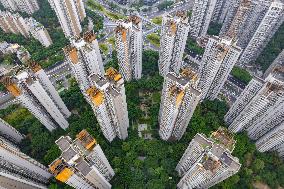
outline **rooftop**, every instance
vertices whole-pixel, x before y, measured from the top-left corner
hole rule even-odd
[[[232,152],[234,149],[236,141],[234,139],[234,135],[231,133],[225,128],[220,127],[217,131],[213,132],[210,137],[217,143],[224,146],[227,149]]]
[[[93,148],[97,143],[95,139],[85,130],[82,130],[78,135],[77,133],[76,138],[81,141],[81,142],[86,149],[88,149],[88,150]]]

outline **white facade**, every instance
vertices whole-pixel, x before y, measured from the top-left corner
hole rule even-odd
[[[137,16],[131,16],[125,21],[119,21],[117,26],[115,30],[116,46],[118,62],[119,66],[119,70],[125,80],[129,81],[133,79],[140,79],[142,76],[142,59],[143,41],[142,24],[142,20]]]
[[[179,162],[175,169],[178,173],[180,177],[186,174],[186,173],[200,156],[213,146],[214,143],[204,135],[197,133],[190,143]]]
[[[203,37],[206,36],[209,25],[212,18],[217,0],[194,0],[193,8],[191,17],[190,22],[190,36],[193,38]]]
[[[249,39],[249,40],[239,60],[239,64],[243,65],[255,60],[257,58],[264,48],[268,43],[271,38],[278,29],[283,22],[284,20],[284,5],[281,1],[276,0],[272,2],[267,10],[265,10],[265,13],[261,20],[259,24],[255,29],[252,33],[252,31],[249,32],[254,35]],[[250,24],[254,22],[251,20],[249,20]],[[241,36],[245,38],[249,37],[247,36]],[[260,20],[259,16],[257,19]],[[248,33],[242,33],[244,34],[242,35],[246,34]]]
[[[12,11],[17,11],[26,12],[28,14],[32,14],[38,10],[39,10],[39,6],[37,0],[0,0],[0,1],[4,7]]]
[[[16,188],[20,188],[26,186],[25,188],[32,189],[39,188],[44,189],[46,184],[48,183],[48,179],[52,176],[48,171],[47,168],[35,160],[23,153],[16,147],[10,143],[0,138],[0,155],[1,153],[0,162],[1,167],[0,172],[0,188],[8,186],[8,188],[15,186]]]
[[[180,70],[182,62],[182,59],[185,48],[186,43],[189,30],[188,18],[185,12],[179,12],[173,17],[167,14],[163,15],[162,25],[161,32],[160,49],[159,54],[159,63],[158,61],[160,75],[166,76],[168,72],[174,72],[178,74]]]
[[[0,10],[0,26],[3,31],[7,33],[21,34],[22,35],[26,38],[30,37],[29,32],[29,28],[25,21],[23,17],[21,17],[18,13],[14,14],[11,13],[7,11],[5,12],[1,12]]]
[[[18,30],[21,34],[22,35],[26,38],[28,38],[30,36],[29,32],[29,28],[25,21],[23,17],[21,17],[21,15],[17,13],[18,14],[13,14],[13,20]]]
[[[43,25],[42,25],[34,19],[32,18],[28,18],[30,19],[26,19],[26,22],[29,26],[29,31],[33,37],[39,41],[44,47],[48,47],[54,43],[52,41],[49,34]]]
[[[45,72],[41,67],[40,65],[35,62],[30,61],[29,64],[30,69],[32,70],[42,86],[56,105],[59,110],[64,116],[66,118],[70,117],[71,115],[71,113],[66,106],[61,98]]]
[[[257,78],[253,78],[240,95],[235,102],[231,107],[225,116],[224,120],[225,120],[226,123],[230,125],[239,115],[246,107],[252,100],[257,94],[264,84],[264,81],[261,79]],[[240,129],[237,129],[233,131],[237,131]]]
[[[230,126],[229,127],[230,132],[239,132],[245,129],[249,132],[249,136],[253,139],[256,139],[263,135],[263,131],[268,130],[273,128],[277,122],[273,117],[263,117],[273,112],[277,115],[278,106],[282,104],[283,98],[283,92],[281,89],[281,85],[283,88],[283,74],[282,76],[275,73],[270,75],[264,82],[258,79],[253,79],[240,96],[225,116],[225,120]],[[258,129],[257,127],[262,127],[263,130]],[[275,120],[270,123],[270,119]],[[280,112],[281,115],[281,109]]]
[[[228,129],[232,132],[239,132],[243,130],[246,130],[250,139],[256,140],[256,145],[257,149],[261,152],[277,150],[282,157],[283,154],[280,148],[284,141],[284,129],[283,125],[284,121],[284,77],[283,70],[277,69],[272,71],[264,81],[256,78],[252,80],[236,101],[228,112],[225,117],[225,122],[230,125]]]
[[[15,1],[13,0],[0,0],[0,2],[3,6],[3,7],[12,11],[16,11],[17,10],[17,6]]]
[[[178,75],[173,72],[168,73],[165,78],[161,100],[159,116],[159,133],[160,137],[164,140],[180,140],[186,130],[187,127],[197,105],[200,99],[201,93],[196,87],[197,75],[188,69],[188,73],[184,72]]]
[[[281,123],[267,133],[256,141],[256,148],[261,152],[265,152],[272,149],[276,146],[280,145],[284,143],[284,121],[281,122],[283,123]],[[283,106],[282,108],[284,108]]]
[[[24,137],[24,135],[23,135],[17,131],[17,130],[2,119],[0,119],[0,135],[9,140],[10,141],[12,141],[16,143],[20,143],[20,142]]]
[[[90,98],[89,102],[93,109],[102,131],[107,140],[111,142],[116,136],[120,139],[124,140],[127,138],[128,134],[127,130],[129,126],[129,123],[127,107],[126,98],[125,94],[124,81],[121,75],[117,71],[110,67],[106,72],[105,77],[100,76],[95,74],[90,76],[90,81],[92,81],[93,86],[88,89],[87,92]]]
[[[221,35],[222,31],[225,32],[229,27],[229,26],[232,22],[240,4],[240,0],[225,0],[225,3],[224,1],[223,6],[219,15],[217,18],[215,18],[215,13],[212,19],[216,19],[214,21],[220,23],[218,24],[222,24],[221,33],[220,33]]]
[[[34,75],[28,72],[24,71],[19,73],[19,74],[12,78],[5,78],[4,85],[6,86],[7,90],[11,92],[14,97],[18,100],[38,119],[50,132],[59,126],[63,129],[67,129],[69,125],[66,119],[59,109],[56,103],[50,96],[48,92],[40,82]]]
[[[56,142],[62,152],[61,156],[50,165],[50,171],[54,174],[56,179],[69,185],[77,189],[83,188],[90,189],[98,188],[99,189],[111,189],[111,185],[109,182],[114,175],[115,174],[100,146],[96,141],[87,131],[84,130],[79,133],[74,141],[68,136],[63,136],[59,138]]]
[[[55,12],[60,23],[64,33],[67,38],[72,37],[79,37],[81,32],[82,32],[82,28],[80,24],[81,20],[82,22],[86,16],[84,5],[82,0],[48,0],[52,8]]]
[[[18,14],[13,14],[9,12],[1,12],[0,10],[0,28],[6,33],[22,34],[25,38],[28,38],[32,36],[37,40],[44,46],[47,47],[53,44],[49,34],[45,28],[44,27],[44,26],[39,23],[34,19],[32,17],[28,18],[25,18],[25,19]]]
[[[237,61],[241,53],[241,49],[233,43],[230,39],[216,37],[214,36],[209,38],[204,54],[201,61],[200,72],[200,80],[198,86],[202,92],[202,99],[208,98],[209,99],[213,99],[217,98],[217,97],[233,67]]]
[[[103,63],[101,55],[99,48],[98,42],[95,35],[93,33],[89,32],[85,34],[84,34],[83,38],[81,38],[77,40],[71,40],[71,46],[66,47],[64,50],[66,59],[69,65],[70,65],[81,90],[82,93],[85,97],[87,101],[89,99],[88,98],[86,94],[87,89],[91,88],[91,84],[89,80],[89,76],[92,74],[104,75],[104,70]]]
[[[249,15],[250,17],[251,6],[251,2],[246,0],[242,0],[234,16],[235,17],[230,17],[229,14],[227,19],[226,17],[226,21],[223,25],[221,29],[220,35],[222,36],[224,35],[228,37],[235,39],[233,40],[238,40],[238,38],[242,33],[243,32],[242,28],[248,18]],[[230,25],[229,26],[228,21],[230,21]],[[231,8],[234,10],[234,7]]]
[[[231,150],[235,143],[235,140],[231,136],[226,134],[229,133],[223,129],[218,129],[218,131],[214,132],[210,139],[206,137],[207,136],[198,133],[190,143],[187,149],[183,155],[176,168],[176,170],[182,178],[181,179],[177,186],[178,189],[209,188],[219,183],[233,175],[237,173],[242,165],[239,162],[238,158],[232,156],[231,154],[232,150]],[[223,143],[226,141],[230,143]],[[224,140],[224,138],[228,139],[229,140]]]
[[[20,11],[25,12],[29,14],[32,14],[38,10],[39,10],[39,6],[37,0],[15,0],[17,6]]]

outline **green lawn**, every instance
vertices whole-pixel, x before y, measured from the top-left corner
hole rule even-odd
[[[107,42],[111,44],[114,49],[115,45],[115,37],[111,37],[107,39]]]
[[[154,33],[147,35],[147,40],[149,40],[149,42],[157,47],[160,47],[160,36],[158,34]]]
[[[123,15],[118,13],[114,13],[107,10],[101,5],[95,1],[93,0],[88,0],[87,3],[87,5],[90,9],[99,11],[111,19],[114,20],[124,19],[127,18],[127,17]]]
[[[104,55],[107,55],[108,53],[108,48],[107,44],[101,43],[99,45],[100,50],[102,51]]]
[[[151,19],[152,22],[158,25],[162,25],[162,17],[160,16],[158,17],[154,17],[156,18]]]

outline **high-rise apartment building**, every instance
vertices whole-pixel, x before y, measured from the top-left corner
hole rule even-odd
[[[182,59],[185,47],[190,26],[188,22],[188,17],[185,12],[177,12],[176,16],[172,16],[168,14],[163,15],[161,34],[160,50],[159,55],[159,71],[161,76],[166,76],[168,72],[174,72],[178,74],[180,70],[182,62]]]
[[[193,8],[191,17],[190,22],[190,36],[193,38],[204,37],[207,33],[208,28],[213,15],[217,0],[194,0]]]
[[[25,19],[18,14],[19,13],[13,14],[7,11],[6,12],[0,11],[0,27],[5,33],[9,33],[20,34],[27,38],[29,37],[29,28],[25,21]]]
[[[43,25],[38,22],[34,19],[33,18],[29,18],[25,20],[29,27],[29,31],[33,37],[37,40],[45,47],[49,47],[53,43],[50,36],[48,32]]]
[[[103,63],[99,48],[98,42],[94,33],[90,32],[88,32],[84,34],[82,38],[74,39],[71,40],[71,45],[66,47],[64,50],[65,54],[66,60],[69,64],[71,67],[77,81],[81,90],[81,91],[88,101],[88,99],[86,94],[87,88],[88,90],[91,86],[89,79],[89,76],[92,74],[104,75],[104,70]]]
[[[4,8],[9,10],[12,11],[16,11],[17,10],[17,6],[15,1],[13,0],[0,0],[0,2],[3,6]]]
[[[227,15],[220,33],[221,36],[234,34],[237,41],[237,45],[244,49],[244,50],[240,58],[239,63],[243,65],[255,60],[259,55],[267,44],[271,38],[278,29],[284,20],[284,3],[279,0],[260,1],[258,0],[242,0],[238,2],[232,3]]]
[[[214,12],[212,17],[212,21],[223,25],[222,28],[223,30],[224,25],[226,25],[226,29],[229,29],[227,28],[230,22],[231,24],[233,19],[237,11],[240,4],[240,0],[217,0],[217,1]],[[221,9],[218,7],[222,6]]]
[[[265,81],[261,79],[257,78],[252,79],[252,80],[241,94],[225,116],[225,121],[229,126],[229,130],[232,132],[239,132],[243,130],[247,130],[249,137],[255,140],[262,136],[267,132],[283,121],[283,109],[283,93],[284,79],[283,73],[276,70],[273,74],[271,74],[267,77]]]
[[[220,36],[226,36],[226,35],[230,29],[233,30],[237,31],[237,36],[239,39],[241,33],[238,32],[243,32],[245,31],[241,31],[241,28],[246,21],[247,17],[246,17],[252,9],[252,7],[253,5],[251,0],[232,0],[228,1],[229,5],[227,6],[228,8],[224,14],[224,16],[220,19],[219,23],[223,24],[221,29],[220,32]]]
[[[0,162],[0,188],[9,188],[32,189],[45,189],[47,184],[48,184],[48,180],[52,175],[48,172],[47,168],[35,160],[23,153],[13,144],[0,137],[0,155],[1,153]]]
[[[229,129],[233,132],[238,132],[243,130],[247,131],[248,135],[251,139],[256,141],[256,146],[259,151],[263,152],[273,150],[278,150],[278,148],[284,141],[284,124],[284,81],[283,66],[282,70],[278,68],[274,69],[268,76],[265,80],[258,79],[256,78],[252,80],[237,100],[233,105],[225,117],[225,121],[230,124]]]
[[[192,71],[188,69],[184,69],[186,70],[182,70],[181,74],[177,74],[173,72],[170,72],[166,75],[163,87],[162,97],[160,107],[159,119],[159,123],[160,127],[159,132],[160,137],[164,140],[179,140],[183,135],[187,127],[197,105],[200,99],[201,93],[196,87],[196,83],[198,79],[197,74]]]
[[[256,142],[256,148],[261,152],[265,152],[269,150],[274,150],[274,147],[278,146],[284,143],[284,121],[281,122],[281,123],[274,128],[272,129],[263,136],[259,138]],[[282,107],[283,108],[284,108],[283,104]],[[282,115],[283,117],[283,113],[282,111]]]
[[[177,186],[178,189],[193,188],[209,188],[219,183],[233,175],[237,173],[242,165],[239,162],[238,158],[232,156],[231,153],[234,149],[235,141],[232,135],[227,130],[223,128],[219,128],[216,132],[213,132],[210,138],[209,138],[202,134],[197,134],[190,143],[178,164],[176,170],[182,178]]]
[[[284,21],[284,3],[278,0],[276,0],[271,3],[269,7],[253,35],[243,52],[240,58],[239,63],[241,64],[245,64],[255,60],[259,55],[268,43],[273,35]]]
[[[236,46],[234,42],[230,39],[226,38],[221,38],[214,36],[209,38],[204,54],[201,61],[200,72],[200,80],[198,86],[202,92],[202,99],[206,98],[211,99],[215,99],[217,97],[233,67],[237,61],[242,51],[240,47]]]
[[[24,12],[28,14],[32,14],[38,10],[39,10],[39,6],[37,0],[0,0],[0,1],[4,7],[4,8],[8,9],[12,11],[19,11]]]
[[[24,135],[23,135],[17,131],[17,130],[2,119],[0,119],[0,136],[6,139],[15,143],[20,143],[20,142],[24,137]]]
[[[69,125],[66,118],[70,113],[67,108],[62,106],[62,104],[57,104],[57,100],[58,94],[53,94],[58,92],[49,87],[50,81],[42,81],[40,77],[44,78],[44,74],[41,74],[40,71],[34,74],[28,71],[23,70],[23,71],[18,72],[18,74],[12,77],[4,77],[2,81],[5,86],[9,92],[29,110],[49,131],[55,130],[58,126],[65,130]],[[67,112],[64,114],[60,111]]]
[[[22,34],[25,38],[30,38],[28,37],[32,36],[37,40],[44,46],[47,47],[51,45],[52,41],[49,34],[43,25],[39,23],[34,19],[30,17],[31,18],[25,18],[25,19],[17,13],[18,14],[13,14],[7,11],[8,12],[1,12],[0,10],[0,28],[6,33]]]
[[[37,0],[15,0],[17,6],[19,11],[25,12],[29,14],[33,14],[35,12],[39,10],[39,6]]]
[[[29,67],[34,74],[37,78],[40,83],[49,96],[56,105],[61,113],[63,114],[65,118],[67,118],[71,116],[71,113],[66,106],[56,90],[52,83],[49,79],[46,73],[41,67],[39,64],[33,61],[29,61],[28,64]]]
[[[142,56],[143,44],[142,21],[138,16],[130,16],[127,20],[118,22],[118,25],[115,30],[116,46],[118,62],[119,66],[119,70],[123,77],[126,81],[130,81],[132,79],[140,79],[142,75]]]
[[[240,4],[238,8],[234,17],[228,17],[228,19],[232,18],[230,25],[226,24],[224,24],[222,29],[221,30],[221,36],[223,35],[228,37],[232,38],[237,41],[239,36],[241,35],[243,31],[240,29],[243,27],[244,23],[250,14],[251,2],[250,0],[241,0]],[[224,35],[222,32],[225,31],[227,32]],[[226,23],[228,23],[228,20],[226,20]],[[227,27],[229,28],[224,28]]]
[[[73,140],[68,136],[63,136],[59,138],[56,142],[62,152],[61,156],[57,159],[49,166],[49,170],[53,173],[56,179],[69,185],[77,189],[82,189],[80,188],[89,189],[111,189],[111,185],[109,182],[114,175],[115,174],[100,146],[92,136],[85,130],[83,130],[77,135],[75,140]]]
[[[120,139],[124,140],[127,138],[128,134],[127,130],[129,126],[129,122],[128,115],[126,99],[124,81],[121,74],[120,74],[113,68],[109,68],[106,72],[104,77],[97,74],[90,75],[90,81],[92,82],[92,86],[86,91],[90,98],[89,102],[93,109],[102,131],[107,140],[111,142],[116,136]]]
[[[265,72],[263,75],[263,78],[267,78],[269,74],[273,72],[273,70],[276,70],[274,69],[284,67],[284,50],[282,50],[282,51],[272,63],[269,67]]]
[[[60,23],[64,33],[67,38],[72,37],[79,37],[81,32],[82,32],[82,28],[80,24],[80,22],[84,20],[86,16],[83,0],[48,0],[52,8],[55,12]]]

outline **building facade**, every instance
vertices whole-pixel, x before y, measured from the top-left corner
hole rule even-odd
[[[85,19],[86,15],[83,0],[48,0],[52,8],[55,12],[62,28],[64,33],[67,38],[74,37],[79,37],[81,32],[82,32],[82,28],[80,22],[81,22]]]
[[[2,81],[7,90],[31,112],[49,131],[55,130],[58,126],[63,129],[67,129],[69,125],[66,119],[67,115],[64,115],[58,107],[62,107],[62,104],[58,104],[54,99],[55,94],[51,94],[55,92],[51,89],[47,89],[45,85],[41,83],[41,80],[34,74],[29,71],[23,70],[16,75],[11,77],[4,77]]]
[[[48,47],[53,44],[53,43],[50,36],[48,32],[43,25],[38,22],[34,19],[32,18],[28,18],[27,20],[26,18],[26,23],[27,23],[29,27],[29,31],[32,36],[41,43],[44,47]]]
[[[215,99],[218,95],[231,71],[233,67],[237,61],[241,53],[241,48],[237,46],[231,39],[225,38],[221,38],[214,36],[210,37],[201,61],[200,70],[200,80],[198,86],[202,92],[202,99],[208,98],[209,99]]]
[[[109,68],[106,72],[104,77],[96,74],[90,75],[90,81],[92,82],[92,86],[86,91],[90,98],[89,102],[92,107],[98,121],[101,129],[104,135],[110,143],[116,136],[120,139],[125,140],[128,136],[127,130],[129,126],[129,123],[127,107],[125,92],[124,81],[121,74],[119,74],[114,68]]]
[[[25,18],[25,19],[17,13],[18,14],[13,14],[7,11],[5,12],[1,12],[0,10],[0,27],[5,33],[9,33],[20,34],[26,38],[30,38],[32,36],[42,44],[43,46],[48,47],[53,44],[49,34],[43,25],[41,24],[31,17],[29,18]]]
[[[9,188],[32,189],[47,189],[46,185],[48,184],[48,180],[52,175],[48,172],[47,168],[38,162],[20,151],[18,147],[11,143],[0,137],[0,155],[1,153],[0,160],[0,188]]]
[[[83,130],[77,135],[75,140],[73,140],[68,136],[63,136],[59,138],[56,142],[59,148],[62,152],[61,156],[52,163],[50,164],[49,169],[54,175],[56,179],[69,185],[77,189],[83,188],[90,189],[111,189],[111,185],[109,182],[114,175],[115,174],[100,146],[92,136],[85,130]]]
[[[235,14],[234,13],[234,17],[228,17],[226,21],[223,25],[221,29],[221,36],[226,36],[232,38],[237,41],[239,36],[241,35],[243,31],[242,28],[249,15],[250,15],[251,1],[247,0],[242,0]],[[230,25],[226,24],[230,21]],[[234,11],[234,9],[236,7],[232,7]]]
[[[229,27],[229,26],[232,22],[240,4],[240,0],[227,0],[224,2],[223,3],[220,1],[219,5],[221,3],[222,3],[222,6],[223,6],[221,10],[217,12],[216,11],[216,10],[220,10],[215,8],[215,10],[213,14],[212,21],[217,23],[222,24],[221,33],[226,31]],[[216,5],[217,8],[218,6],[218,5]],[[218,4],[218,2],[217,0],[217,4]]]
[[[1,3],[4,7],[5,8],[12,11],[17,11],[24,12],[28,14],[32,14],[38,10],[39,10],[39,6],[37,0],[0,0]]]
[[[99,48],[98,42],[94,33],[92,32],[88,32],[84,34],[82,38],[75,39],[71,40],[71,45],[66,47],[64,50],[66,60],[71,67],[77,82],[78,82],[80,88],[87,101],[90,99],[87,96],[86,92],[91,86],[91,84],[89,80],[89,76],[92,74],[104,75],[105,71],[104,70],[103,63],[101,55]]]
[[[18,14],[19,13],[13,14],[7,11],[0,11],[0,28],[6,33],[22,34],[25,38],[29,38],[30,34],[29,33],[29,28],[25,21],[25,19]]]
[[[234,34],[237,41],[237,45],[244,49],[239,61],[238,60],[239,64],[243,65],[255,60],[259,55],[268,43],[283,22],[284,20],[284,4],[279,0],[268,1],[264,0],[232,0],[235,2],[230,4],[230,8],[225,18],[224,23],[220,32],[221,37],[225,35],[230,36]]]
[[[214,131],[209,139],[204,135],[199,133],[193,138],[178,164],[176,170],[181,177],[182,177],[180,181],[177,186],[178,189],[193,188],[209,188],[215,185],[232,176],[238,172],[241,166],[239,162],[238,158],[232,156],[231,154],[234,148],[235,141],[230,133],[226,129],[220,128],[215,132]]]
[[[271,3],[261,21],[253,34],[253,35],[244,49],[239,61],[239,64],[243,65],[252,61],[256,60],[256,59],[268,43],[280,26],[284,21],[284,3],[280,1],[276,0]]]
[[[211,20],[213,15],[217,0],[194,0],[192,13],[190,21],[190,36],[195,39],[199,37],[203,37],[207,35],[207,31]]]
[[[159,133],[160,137],[164,140],[180,140],[186,130],[187,127],[197,105],[200,99],[201,93],[196,87],[196,82],[198,78],[197,74],[188,69],[182,71],[179,75],[173,72],[168,73],[165,78],[161,100],[159,116],[159,126],[160,124]]]
[[[40,83],[48,94],[49,94],[49,96],[56,105],[59,110],[64,116],[66,118],[70,117],[71,115],[71,113],[66,106],[56,90],[52,83],[49,79],[46,73],[41,67],[39,64],[33,61],[28,61],[28,65],[30,69],[34,74],[36,76]]]
[[[256,141],[256,145],[258,150],[262,152],[270,150],[274,150],[278,146],[284,142],[284,140],[282,136],[284,119],[284,92],[283,88],[284,84],[284,76],[283,71],[276,68],[265,80],[257,79],[258,78],[253,79],[245,89],[237,100],[233,105],[228,112],[225,117],[225,121],[229,126],[229,130],[233,132],[239,132],[243,130],[247,131],[248,135],[251,139]]]
[[[119,67],[119,72],[123,75],[124,80],[129,81],[132,79],[140,79],[142,76],[142,57],[143,43],[142,20],[137,16],[131,16],[125,21],[119,21],[117,26],[115,30],[116,45],[117,55]]]
[[[161,33],[160,47],[159,56],[159,63],[158,61],[160,75],[165,77],[168,72],[174,72],[178,74],[180,70],[182,62],[183,55],[187,39],[190,26],[189,27],[188,18],[185,12],[177,12],[176,16],[172,16],[168,14],[163,15]]]
[[[20,143],[21,140],[24,139],[24,135],[23,135],[17,131],[17,130],[2,119],[0,119],[0,135],[1,137],[13,142],[14,143]]]

